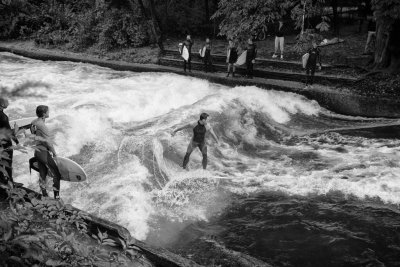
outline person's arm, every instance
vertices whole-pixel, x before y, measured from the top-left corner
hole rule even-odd
[[[322,50],[318,49],[317,61],[319,62],[319,69],[321,70],[322,69],[321,56],[321,51]]]
[[[190,124],[187,124],[183,126],[176,129],[172,132],[172,136],[173,135],[177,132],[188,128],[192,128],[194,126]]]
[[[212,127],[210,125],[210,129],[209,130],[212,136],[217,143],[218,144],[219,144],[219,140],[215,133],[214,132]]]

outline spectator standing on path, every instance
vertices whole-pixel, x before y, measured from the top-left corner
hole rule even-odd
[[[210,39],[208,38],[206,38],[206,42],[203,49],[205,50],[204,53],[204,59],[203,57],[204,64],[204,68],[205,72],[212,72],[213,70],[212,58],[211,53],[211,46]]]
[[[253,66],[255,62],[255,59],[257,55],[257,50],[256,46],[253,42],[252,38],[249,38],[248,40],[247,53],[246,59],[247,73],[247,77],[251,79],[253,78]]]
[[[194,43],[191,38],[191,36],[192,35],[188,34],[185,41],[184,40],[183,45],[187,48],[189,53],[189,57],[187,61],[185,59],[184,62],[184,72],[186,72],[187,64],[188,66],[189,72],[191,72],[191,58],[192,60],[191,54],[191,50]]]
[[[364,54],[367,54],[372,51],[371,46],[372,41],[376,38],[376,23],[375,19],[371,16],[369,16],[368,19],[368,32],[367,39],[364,51]]]
[[[319,70],[321,70],[322,66],[321,61],[320,50],[317,45],[317,43],[314,39],[312,42],[312,47],[308,52],[309,55],[306,66],[306,85],[305,89],[313,88],[312,87],[314,80],[314,76],[316,68],[317,62],[319,63]]]
[[[275,27],[275,49],[272,58],[277,58],[278,56],[278,47],[280,50],[280,59],[283,59],[284,47],[284,40],[285,30],[285,26],[282,19],[280,19],[278,23]]]
[[[8,178],[0,170],[0,181],[6,183],[8,179],[8,181],[14,183],[12,173],[13,152],[12,145],[13,140],[18,146],[19,142],[17,138],[16,139],[15,131],[12,131],[9,122],[8,116],[4,113],[4,109],[5,109],[9,106],[9,102],[6,98],[0,97],[0,131],[1,139],[0,137],[2,152],[1,150],[2,157],[7,157],[7,159],[3,158],[1,159],[8,164],[4,168],[7,173]]]
[[[237,49],[235,46],[235,44],[231,38],[229,41],[229,45],[227,51],[227,59],[226,61],[228,65],[227,72],[227,76],[228,78],[232,68],[232,77],[235,77],[235,68],[236,68],[234,64],[237,61],[238,57]]]

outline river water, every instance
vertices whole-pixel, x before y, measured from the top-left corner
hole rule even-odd
[[[50,117],[47,122],[54,135],[58,155],[72,158],[83,166],[89,177],[89,183],[62,183],[61,196],[66,202],[95,215],[123,225],[138,239],[162,246],[205,265],[246,266],[245,257],[252,257],[275,266],[400,266],[400,142],[397,137],[400,132],[398,127],[357,130],[361,128],[397,123],[395,120],[358,118],[335,114],[300,95],[250,87],[230,88],[199,79],[172,74],[120,72],[87,64],[64,62],[44,62],[25,58],[6,53],[0,53],[0,86],[11,103],[6,112],[12,119],[34,116],[36,105],[43,104],[50,106]],[[183,171],[180,167],[192,131],[183,131],[172,137],[170,131],[183,124],[196,121],[201,112],[210,113],[209,121],[222,142],[218,146],[208,137],[209,164],[206,172],[201,169],[201,154],[195,150],[191,156],[190,171]],[[32,156],[16,152],[14,163],[15,180],[38,190],[38,177],[36,173],[29,174],[27,160]]]

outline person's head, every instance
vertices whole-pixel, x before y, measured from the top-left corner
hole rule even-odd
[[[232,39],[229,39],[228,42],[230,47],[233,47],[234,45],[234,43]]]
[[[208,38],[206,38],[206,43],[210,43],[210,39]]]
[[[316,40],[312,40],[312,47],[315,48],[318,46],[317,43],[317,41]]]
[[[0,110],[6,109],[9,105],[9,103],[7,99],[2,97],[0,97]]]
[[[248,44],[253,44],[253,40],[251,36],[248,40]]]
[[[206,124],[207,119],[209,116],[209,114],[205,113],[201,113],[200,118],[200,122],[204,124],[205,122]]]
[[[282,18],[278,20],[279,24],[279,25],[283,25],[283,19]]]
[[[186,39],[189,40],[191,39],[191,35],[189,34],[188,33]]]
[[[48,118],[49,116],[49,107],[45,105],[40,105],[38,106],[37,106],[36,110],[36,114],[38,118]]]

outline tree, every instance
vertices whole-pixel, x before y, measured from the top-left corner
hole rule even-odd
[[[295,22],[295,28],[300,29],[303,24],[303,17],[309,18],[323,15],[323,5],[326,0],[298,0],[296,1],[290,0],[222,0],[219,3],[219,8],[212,17],[214,19],[222,19],[219,27],[220,29],[220,35],[224,35],[229,38],[234,37],[242,40],[257,33],[257,32],[263,25],[267,25],[281,18],[287,18],[289,14]]]
[[[400,0],[372,0],[372,7],[377,24],[376,39],[376,46],[374,56],[374,67],[377,69],[385,69],[392,73],[399,73],[400,71]]]
[[[153,36],[161,51],[164,51],[164,48],[162,38],[162,31],[156,13],[155,7],[154,0],[147,0],[147,1],[149,12],[147,12],[145,5],[143,1],[144,0],[138,0],[138,3],[142,12],[145,17],[149,22],[151,27],[151,29]]]

